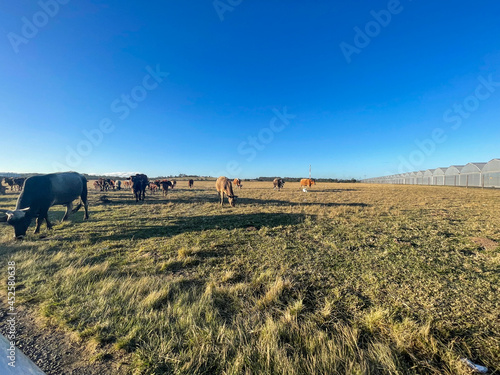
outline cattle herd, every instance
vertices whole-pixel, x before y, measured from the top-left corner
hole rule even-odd
[[[67,207],[62,221],[66,220],[71,213],[75,212],[83,206],[85,210],[84,219],[88,219],[88,202],[87,179],[81,174],[74,172],[64,172],[28,177],[30,178],[4,178],[5,184],[9,186],[11,191],[21,191],[15,209],[0,213],[0,221],[12,225],[17,239],[23,238],[32,220],[36,218],[36,226],[35,233],[39,232],[41,224],[45,220],[49,230],[52,226],[48,218],[48,209],[54,205],[63,205]],[[176,186],[176,181],[166,179],[150,181],[146,174],[136,174],[123,181],[100,178],[94,182],[94,189],[102,191],[126,189],[131,189],[136,201],[144,201],[147,188],[152,194],[161,189],[164,196]],[[237,188],[242,189],[241,179],[236,178],[232,181],[222,175],[217,180],[215,185],[219,199],[220,205],[224,204],[224,196],[226,196],[231,207],[235,207],[237,197],[233,191],[233,183]],[[299,186],[305,190],[315,184],[315,179],[302,179]],[[281,178],[275,178],[273,182],[273,188],[279,191],[284,187],[285,181]],[[73,202],[76,198],[81,200],[78,206],[73,210]],[[194,182],[191,178],[188,182],[188,188],[193,188]],[[5,194],[5,188],[0,182],[0,194]]]
[[[21,191],[22,189],[22,187],[26,178],[24,178],[6,177],[5,179],[4,177],[4,182],[9,186],[11,191]]]

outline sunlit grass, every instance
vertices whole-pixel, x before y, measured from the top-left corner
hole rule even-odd
[[[77,336],[95,350],[89,361],[127,359],[131,373],[310,374],[324,373],[469,374],[459,359],[465,357],[498,371],[500,367],[499,289],[500,281],[500,191],[420,186],[392,186],[319,183],[304,194],[297,183],[287,183],[281,192],[273,191],[272,183],[244,182],[235,208],[219,206],[213,182],[197,182],[190,191],[182,180],[165,199],[161,194],[149,195],[144,203],[135,203],[130,192],[91,192],[90,222],[83,222],[81,211],[67,223],[55,225],[52,233],[42,227],[43,238],[30,234],[24,242],[14,241],[12,228],[0,226],[1,267],[13,259],[17,264],[20,286],[18,301]],[[0,195],[0,209],[14,208],[16,194]],[[55,206],[51,211],[53,221],[60,220],[64,209]],[[101,194],[112,201],[108,204],[99,203]]]

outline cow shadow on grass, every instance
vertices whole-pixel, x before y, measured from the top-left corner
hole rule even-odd
[[[134,197],[114,197],[110,195],[105,195],[105,199],[104,201],[100,199],[102,197],[96,197],[89,203],[92,205],[145,205],[156,204],[179,203],[197,203],[218,202],[216,194],[199,194],[192,197],[184,198],[179,199],[176,193],[171,193],[169,192],[167,196],[163,196],[162,193],[154,195],[146,195],[145,200],[136,202]]]
[[[164,220],[158,220],[158,224],[151,224],[151,219],[146,220],[137,227],[129,228],[122,228],[121,232],[105,237],[110,241],[126,239],[145,239],[153,237],[170,237],[189,232],[199,232],[209,230],[222,230],[245,229],[250,231],[254,231],[264,227],[272,228],[280,226],[295,225],[303,222],[305,218],[305,214],[273,213],[263,213],[261,214],[239,214],[213,215],[175,218],[171,223],[166,225]],[[97,238],[103,239],[99,235]]]
[[[338,188],[336,189],[325,189],[311,190],[308,192],[316,192],[320,193],[327,192],[346,192],[355,191],[359,191],[359,189],[345,188],[346,189]]]
[[[9,194],[11,195],[0,195],[0,205],[3,206],[5,205],[6,206],[1,209],[3,210],[12,210],[14,209],[16,204],[16,200],[19,194],[15,195],[13,194]]]
[[[315,206],[338,207],[342,206],[359,207],[368,207],[368,204],[359,202],[302,202],[273,199],[265,199],[247,198],[238,196],[236,206],[247,205],[262,205],[285,206],[289,207],[292,206]],[[197,203],[201,204],[208,203],[212,203],[219,204],[219,198],[214,195],[206,195],[202,196],[198,196],[191,198],[165,197],[164,199],[144,200],[146,201],[135,202],[135,200],[112,200],[106,204],[110,205],[133,204],[165,204],[169,203],[176,204],[190,204]],[[225,205],[229,205],[226,196],[224,199]],[[104,203],[97,202],[97,204],[102,204]]]
[[[94,205],[138,205],[165,204],[169,203],[176,204],[187,204],[200,203],[198,204],[212,203],[219,204],[219,199],[217,195],[213,193],[207,193],[197,194],[191,197],[177,196],[176,193],[170,193],[165,197],[157,195],[155,196],[147,196],[144,201],[135,202],[135,198],[131,198],[107,196],[108,201],[104,202],[97,200],[90,202]],[[275,199],[268,199],[248,198],[241,195],[244,194],[238,191],[234,193],[238,196],[237,201],[237,206],[244,205],[258,205],[291,206],[315,206],[338,207],[342,206],[359,207],[368,207],[368,204],[359,202],[330,202],[326,201],[322,202],[301,201],[303,202]],[[353,191],[357,189],[330,189],[329,192],[338,192]],[[307,194],[300,192],[302,198],[308,198]],[[227,204],[227,198],[224,197],[225,204]],[[311,198],[315,195],[310,195]]]
[[[287,206],[317,206],[338,207],[342,206],[361,207],[366,207],[369,205],[365,203],[349,202],[301,202],[280,200],[270,199],[259,199],[251,198],[237,197],[237,205],[264,205]]]

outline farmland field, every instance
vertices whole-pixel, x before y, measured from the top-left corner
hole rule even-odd
[[[303,193],[296,182],[287,182],[282,192],[272,190],[272,182],[243,182],[235,208],[218,204],[213,181],[195,181],[193,189],[187,189],[187,181],[178,181],[177,187],[166,196],[147,194],[145,202],[136,203],[129,191],[98,192],[90,188],[90,220],[84,223],[82,209],[61,225],[64,207],[52,207],[50,214],[55,228],[49,232],[43,224],[40,235],[29,234],[24,241],[14,241],[12,227],[0,225],[0,271],[5,281],[8,261],[15,261],[18,278],[17,303],[28,308],[29,314],[70,334],[74,341],[86,349],[89,370],[97,362],[106,362],[113,373],[154,374],[170,373],[181,374],[470,374],[470,370],[459,360],[464,357],[489,368],[491,374],[500,372],[500,190],[441,187],[319,183]],[[17,193],[0,194],[0,209],[14,209]],[[0,288],[0,299],[6,301],[6,287]]]

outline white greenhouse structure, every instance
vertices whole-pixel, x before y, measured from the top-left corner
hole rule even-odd
[[[445,185],[450,186],[457,186],[459,185],[459,181],[460,173],[464,165],[453,165],[449,167],[448,167],[445,172]]]
[[[465,165],[454,165],[447,167],[442,167],[421,171],[417,171],[399,174],[366,179],[360,181],[366,183],[400,184],[415,185],[452,186],[473,187],[500,188],[500,158],[495,158],[486,163],[482,162],[476,163],[469,163]]]
[[[500,159],[493,159],[487,163],[482,170],[483,180],[484,187],[489,187],[500,188]]]

